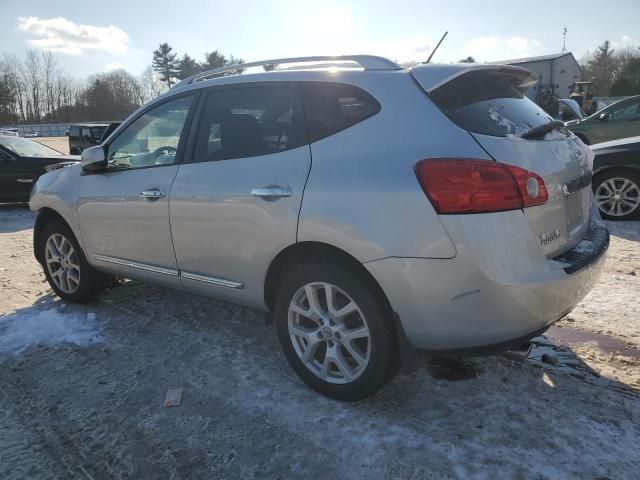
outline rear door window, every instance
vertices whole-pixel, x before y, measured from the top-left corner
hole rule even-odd
[[[193,161],[198,162],[212,161],[272,154],[298,147],[306,143],[299,105],[297,85],[292,83],[288,85],[244,85],[237,87],[216,88],[209,92],[205,101],[196,139]]]
[[[430,97],[439,108],[457,125],[472,132],[500,137],[519,136],[532,129],[552,121],[552,117],[524,95],[525,91],[533,85],[535,81],[526,71],[514,70],[475,70],[457,77],[431,92]]]
[[[337,133],[365,120],[379,112],[381,107],[378,101],[367,92],[353,85],[325,82],[302,82],[301,87],[305,116],[310,143]]]

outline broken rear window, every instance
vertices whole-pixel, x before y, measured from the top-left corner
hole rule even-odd
[[[518,136],[534,128],[554,120],[523,93],[535,83],[535,79],[526,71],[511,69],[500,70],[473,70],[457,77],[431,92],[430,97],[439,108],[455,123],[462,128],[476,133],[504,137],[511,135]]]

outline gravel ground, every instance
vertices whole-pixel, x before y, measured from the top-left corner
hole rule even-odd
[[[86,306],[63,305],[51,293],[31,252],[32,213],[22,207],[0,207],[0,479],[89,478],[175,479],[258,478],[344,478],[427,479],[456,478],[636,478],[640,467],[640,324],[640,223],[607,223],[614,234],[605,274],[596,288],[547,338],[539,337],[528,357],[517,360],[503,356],[449,360],[421,356],[414,372],[401,374],[374,398],[353,405],[322,398],[305,387],[289,369],[277,343],[275,332],[256,311],[133,282],[107,291],[96,301]],[[161,408],[167,389],[184,388],[181,406]],[[581,340],[562,341],[569,334]]]
[[[69,138],[65,136],[66,137],[36,137],[32,139],[36,141],[52,148],[60,152],[65,154],[69,154]]]

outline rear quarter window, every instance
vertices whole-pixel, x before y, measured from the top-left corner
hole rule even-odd
[[[512,70],[477,70],[461,75],[433,91],[430,96],[436,105],[458,126],[472,132],[494,136],[505,137],[510,135],[519,136],[530,130],[554,120],[546,112],[524,95],[525,91],[532,86],[533,79],[526,71]]]
[[[367,92],[355,86],[346,84],[323,82],[303,82],[301,85],[304,113],[309,136],[309,142],[313,142],[337,133],[363,121],[379,112],[381,107],[378,101]]]

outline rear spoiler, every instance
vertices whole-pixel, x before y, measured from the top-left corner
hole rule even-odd
[[[534,73],[527,69],[511,65],[489,64],[467,65],[469,64],[432,65],[420,64],[410,69],[412,75],[425,91],[429,94],[440,87],[459,77],[472,72],[481,71],[493,71],[517,76],[523,79],[522,87],[528,89],[537,82],[537,78]]]

